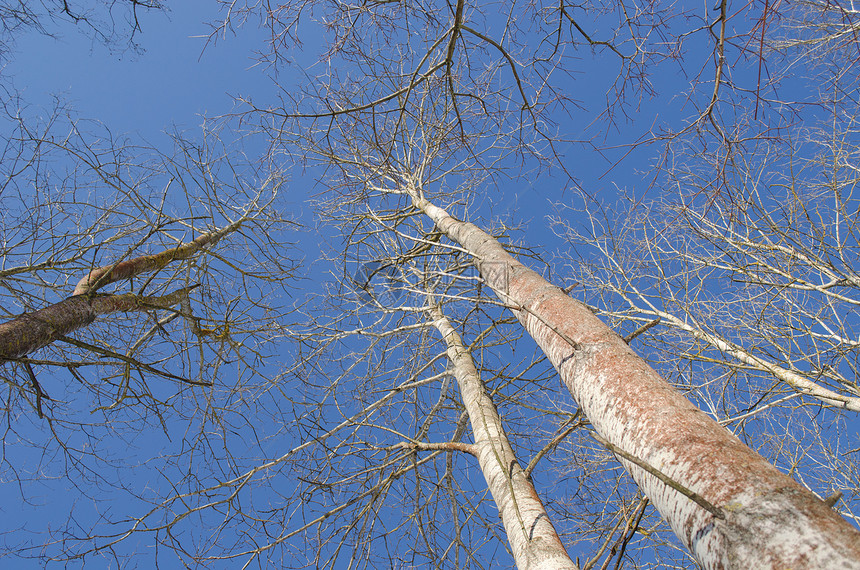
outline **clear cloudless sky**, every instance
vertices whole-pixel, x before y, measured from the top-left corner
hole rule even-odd
[[[217,116],[234,110],[234,97],[251,94],[265,105],[278,91],[264,68],[254,61],[254,52],[266,40],[265,32],[248,25],[237,33],[206,44],[211,30],[204,22],[218,18],[214,2],[203,0],[172,1],[169,13],[141,14],[142,31],[135,37],[143,52],[111,50],[69,23],[50,27],[55,38],[32,32],[17,37],[8,62],[0,72],[3,82],[20,92],[27,107],[25,115],[49,115],[56,97],[80,117],[102,121],[115,135],[135,135],[169,153],[169,141],[164,132],[175,128],[192,131],[200,126],[204,116]],[[564,191],[567,181],[521,180],[487,198],[494,214],[512,213],[528,230],[528,246],[552,252],[552,239],[543,216],[552,212],[547,203],[571,199]],[[616,156],[597,159],[598,154],[573,142],[565,150],[569,169],[592,190],[603,190],[610,202],[616,187],[634,189],[640,195],[650,180],[645,174],[652,149],[640,157],[632,156],[619,168],[606,173]],[[677,118],[693,111],[680,109],[684,101],[669,88],[661,94],[661,101],[645,101],[635,125],[620,126],[640,133],[670,117]],[[15,527],[18,517],[27,516],[29,523],[49,514],[43,509],[32,509],[21,503],[21,491],[0,480],[0,516],[12,518],[0,526],[0,532]],[[67,513],[77,495],[57,493],[54,489],[40,496],[25,491],[36,506],[56,504],[57,517]],[[584,57],[583,74],[593,79],[603,73],[611,83],[612,68],[599,69]],[[297,207],[314,184],[312,180],[294,180]],[[598,105],[605,94],[598,90],[575,92],[571,81],[571,97],[594,97],[586,106]],[[582,140],[595,135],[584,131],[593,113],[584,113],[570,121],[582,121]],[[314,259],[318,244],[306,237],[304,247],[309,261]],[[679,94],[689,81],[679,73],[675,78]],[[571,138],[577,138],[580,127],[567,125]],[[611,137],[597,142],[611,146]],[[702,61],[708,62],[709,53],[706,49]],[[31,568],[40,567],[38,561],[31,561]],[[635,138],[625,131],[625,140]]]
[[[51,110],[53,96],[58,96],[82,117],[101,120],[116,134],[137,133],[151,144],[161,145],[160,134],[174,125],[184,129],[199,126],[204,115],[215,116],[232,110],[233,96],[250,93],[263,94],[272,86],[261,66],[254,65],[253,50],[258,49],[264,36],[251,26],[207,46],[207,38],[212,29],[202,22],[217,18],[212,2],[201,0],[185,0],[171,4],[170,13],[141,14],[142,31],[135,36],[143,52],[112,50],[70,24],[51,27],[54,38],[35,33],[19,36],[14,45],[12,60],[2,72],[22,94],[31,111]]]

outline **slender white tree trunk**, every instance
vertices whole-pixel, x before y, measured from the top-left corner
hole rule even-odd
[[[472,427],[474,439],[473,449],[498,509],[518,568],[522,570],[576,570],[577,566],[569,557],[550,520],[532,483],[517,461],[495,407],[475,367],[471,356],[464,346],[460,337],[438,307],[434,306],[431,310],[434,325],[444,338],[447,345],[447,353],[452,365]]]
[[[414,192],[413,203],[435,222],[438,228],[472,254],[485,283],[508,305],[550,360],[598,433],[614,447],[651,467],[651,472],[628,460],[621,461],[683,543],[707,569],[751,568],[808,569],[860,568],[860,533],[809,491],[785,475],[683,397],[629,348],[624,341],[581,304],[510,256],[495,239],[471,223],[459,221]],[[710,511],[690,499],[692,493],[717,508]],[[666,477],[676,484],[666,484]]]

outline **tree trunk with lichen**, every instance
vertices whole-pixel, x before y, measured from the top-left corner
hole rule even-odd
[[[445,235],[471,253],[484,281],[507,305],[546,354],[599,435],[615,449],[649,466],[650,470],[627,460],[620,460],[682,542],[707,569],[790,568],[795,569],[860,568],[860,533],[807,489],[782,473],[682,396],[628,347],[627,343],[584,306],[509,255],[497,240],[471,223],[459,221],[413,191],[413,204],[427,215]],[[713,507],[707,510],[690,497]]]
[[[23,314],[0,325],[0,364],[19,358],[46,346],[67,334],[90,324],[99,316],[119,312],[127,312],[168,308],[181,302],[195,286],[181,289],[164,296],[141,296],[133,294],[107,295],[94,294],[97,290],[111,283],[143,274],[155,272],[176,261],[188,259],[240,227],[243,222],[244,217],[215,231],[206,233],[190,242],[149,255],[141,256],[93,269],[76,285],[73,296],[37,311]]]
[[[23,314],[9,321],[0,324],[0,364],[16,359],[46,346],[66,335],[93,322],[97,317],[111,313],[163,309],[176,305],[187,295],[190,288],[183,288],[168,295],[156,297],[130,294],[114,295],[76,295],[37,311]]]

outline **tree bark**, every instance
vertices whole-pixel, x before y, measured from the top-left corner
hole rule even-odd
[[[38,311],[23,314],[10,321],[0,324],[0,364],[16,359],[50,344],[63,336],[91,323],[99,316],[112,313],[168,308],[180,302],[191,288],[184,288],[165,296],[155,297],[130,294],[117,295],[73,296]]]
[[[775,468],[720,425],[689,402],[633,352],[625,342],[584,306],[510,256],[498,241],[471,223],[459,221],[412,191],[413,204],[425,213],[445,235],[471,253],[485,283],[507,304],[553,364],[569,390],[599,434],[619,450],[641,460],[678,484],[672,487],[633,462],[620,460],[687,548],[707,569],[748,568],[812,569],[860,568],[860,533],[812,493]],[[686,488],[720,510],[722,518],[700,506],[677,488]]]
[[[93,293],[100,288],[113,282],[134,277],[140,274],[158,271],[172,262],[189,258],[208,245],[213,244],[229,233],[238,229],[245,220],[245,217],[216,231],[204,234],[190,242],[180,245],[175,248],[167,249],[156,254],[142,256],[93,269],[88,275],[80,280],[76,286],[73,295],[80,295]]]
[[[531,481],[517,461],[499,416],[474,365],[472,358],[464,346],[460,337],[438,307],[434,306],[431,310],[434,325],[447,343],[447,353],[452,365],[473,430],[475,454],[501,516],[517,567],[522,570],[577,570],[577,566],[569,557]]]
[[[59,338],[93,322],[96,317],[110,313],[168,308],[180,302],[194,286],[181,289],[168,295],[159,297],[148,297],[131,294],[113,295],[94,295],[98,289],[108,284],[142,274],[158,271],[174,261],[188,259],[207,246],[215,243],[226,235],[238,229],[248,219],[244,217],[215,231],[204,234],[192,241],[154,254],[141,256],[93,269],[77,283],[73,296],[38,311],[23,314],[0,325],[0,364],[14,360],[50,344]]]

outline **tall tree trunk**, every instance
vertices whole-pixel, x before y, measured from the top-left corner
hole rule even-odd
[[[803,569],[860,568],[860,533],[809,491],[775,468],[676,391],[629,348],[623,339],[593,315],[591,311],[509,255],[496,240],[473,224],[457,220],[413,191],[413,204],[433,220],[439,229],[473,255],[484,282],[507,304],[554,365],[568,389],[592,423],[596,431],[616,449],[651,469],[622,458],[622,463],[681,540],[706,568],[780,568]],[[705,509],[700,503],[713,505],[717,509]]]
[[[503,427],[501,419],[475,367],[471,356],[463,345],[462,340],[437,305],[430,309],[434,325],[447,343],[447,353],[453,368],[471,424],[475,443],[472,447],[501,516],[517,567],[522,570],[576,570],[577,566],[569,557],[537,494],[532,482],[518,463]]]

